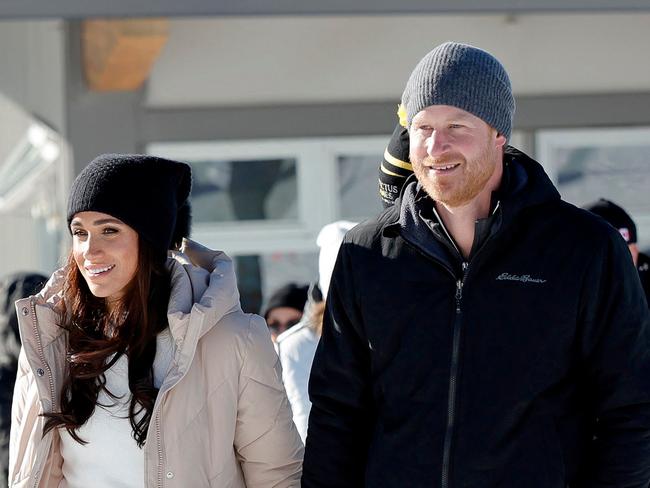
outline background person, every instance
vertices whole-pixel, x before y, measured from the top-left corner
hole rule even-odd
[[[626,242],[632,258],[633,262],[636,267],[649,304],[650,304],[650,257],[639,250],[637,243],[637,229],[635,223],[625,210],[611,201],[602,198],[597,201],[587,205],[584,208],[606,220],[611,225],[618,230],[621,235]]]
[[[407,128],[398,123],[393,132],[380,163],[378,183],[379,194],[384,208],[393,205],[399,196],[406,180],[413,172],[412,166],[409,159],[409,136]]]
[[[13,389],[16,377],[19,353],[21,345],[14,301],[37,293],[48,279],[44,276],[36,273],[20,272],[3,277],[0,281],[0,486],[8,486],[9,443]]]
[[[293,413],[293,420],[303,441],[306,439],[309,414],[311,406],[308,394],[308,383],[314,355],[321,335],[323,316],[330,280],[340,245],[346,232],[357,224],[347,221],[338,221],[325,225],[321,230],[317,238],[317,244],[320,248],[319,257],[319,277],[318,290],[315,286],[310,289],[309,299],[301,322],[279,336],[277,340],[278,351],[282,366],[283,381]]]
[[[189,165],[150,156],[102,155],[90,163],[73,182],[68,202],[68,223],[73,246],[66,266],[56,272],[38,295],[16,302],[23,345],[14,397],[10,452],[11,486],[134,487],[173,485],[188,487],[297,487],[301,468],[302,448],[281,381],[279,363],[263,319],[241,312],[232,261],[225,255],[182,238],[189,234],[191,172]]]
[[[295,325],[301,320],[307,299],[309,285],[299,285],[295,283],[288,283],[274,292],[271,296],[264,312],[264,316],[270,331],[272,339],[275,342],[278,336]]]

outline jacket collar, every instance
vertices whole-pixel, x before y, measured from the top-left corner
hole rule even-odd
[[[504,216],[504,222],[507,226],[520,212],[533,207],[560,200],[560,195],[541,165],[536,161],[512,146],[507,146],[504,155],[504,159],[509,169],[509,184],[501,196],[501,205]]]
[[[174,253],[168,262],[172,275],[172,288],[168,310],[168,320],[171,333],[176,345],[175,359],[180,373],[184,372],[191,364],[199,339],[215,326],[227,314],[241,310],[232,260],[222,251],[213,251],[193,241],[184,239],[180,252]]]
[[[506,229],[519,213],[529,208],[560,199],[560,195],[544,171],[541,165],[520,151],[511,146],[507,146],[504,152],[504,178],[502,184],[492,197],[493,210],[499,205],[498,228],[491,229],[490,234]],[[433,211],[433,201],[422,189],[414,173],[406,181],[393,210],[382,229],[384,236],[399,234],[436,259],[448,264],[454,253],[445,243],[444,232],[435,225],[437,219]],[[436,237],[435,242],[430,238],[432,232]]]
[[[168,309],[168,317],[173,338],[183,337],[187,333],[185,321],[193,314],[201,315],[199,339],[224,316],[229,313],[241,310],[233,263],[231,259],[222,251],[213,251],[191,240],[184,239],[180,252],[173,252],[168,262],[172,277],[172,287]]]

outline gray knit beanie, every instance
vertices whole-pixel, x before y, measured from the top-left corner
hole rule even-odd
[[[508,75],[501,63],[489,53],[469,45],[453,42],[446,42],[433,49],[419,62],[411,74],[402,96],[402,104],[406,112],[408,126],[416,114],[430,105],[448,105],[460,108],[480,118],[508,139],[510,138],[515,104]]]

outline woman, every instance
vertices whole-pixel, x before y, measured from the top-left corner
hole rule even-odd
[[[150,156],[102,155],[90,163],[74,181],[68,201],[68,223],[72,238],[72,250],[67,265],[52,276],[42,293],[17,303],[23,345],[14,395],[10,456],[10,486],[69,487],[298,487],[303,450],[281,382],[278,362],[263,318],[242,313],[231,261],[224,253],[211,251],[182,237],[189,235],[190,166]],[[182,240],[182,247],[168,258],[168,249],[176,249]]]

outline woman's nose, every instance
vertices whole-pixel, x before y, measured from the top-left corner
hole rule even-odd
[[[83,254],[85,258],[95,256],[102,253],[102,249],[101,244],[97,238],[92,237],[89,235],[84,244]]]

